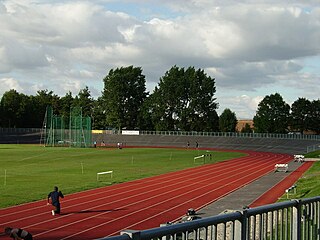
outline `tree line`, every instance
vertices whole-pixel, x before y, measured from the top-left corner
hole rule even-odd
[[[140,67],[129,66],[110,70],[103,80],[104,88],[101,95],[97,99],[93,98],[87,86],[74,97],[70,91],[61,97],[48,90],[39,90],[35,96],[29,96],[12,89],[4,93],[0,102],[0,127],[7,128],[42,128],[47,106],[52,106],[56,115],[68,118],[71,108],[81,106],[83,116],[91,116],[93,129],[133,129],[167,131],[178,131],[235,132],[237,124],[237,115],[228,108],[218,117],[217,110],[219,105],[215,96],[216,91],[215,79],[210,77],[201,69],[195,69],[194,67],[182,68],[174,66],[161,77],[159,82],[151,94],[146,89],[146,80]],[[320,100],[310,100],[303,98],[298,99],[290,106],[283,99],[280,94],[276,93],[265,97],[259,104],[254,119],[254,130],[248,124],[240,131],[245,132],[287,133],[289,131],[295,131],[302,132],[308,130],[320,134]]]

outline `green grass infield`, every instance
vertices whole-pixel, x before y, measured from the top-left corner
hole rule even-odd
[[[24,145],[2,144],[0,148],[0,208],[38,200],[45,199],[48,193],[56,186],[65,194],[86,190],[148,177],[165,173],[198,166],[204,164],[208,164],[244,156],[244,153],[234,152],[212,151],[189,149],[157,148],[125,148],[121,149],[111,148],[82,148],[46,147],[31,145]],[[96,173],[112,171],[112,179],[110,174],[101,174],[98,181]],[[193,158],[206,154],[205,158]]]

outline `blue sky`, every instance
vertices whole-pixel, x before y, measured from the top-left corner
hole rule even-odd
[[[38,90],[48,89],[61,96],[71,91],[74,96],[87,85],[93,97],[97,98],[103,89],[103,79],[112,68],[132,65],[142,68],[147,80],[147,88],[151,92],[158,83],[160,77],[174,65],[185,68],[192,66],[203,69],[210,76],[216,79],[218,110],[219,115],[226,107],[234,111],[239,119],[251,119],[255,114],[258,104],[265,96],[279,92],[284,99],[289,104],[302,97],[312,100],[319,99],[320,61],[320,6],[317,0],[300,1],[288,0],[165,0],[131,0],[113,1],[109,0],[75,1],[61,0],[57,1],[39,0],[2,0],[0,4],[0,26],[2,30],[0,37],[0,97],[4,92],[14,89],[24,94],[35,95]]]
[[[105,8],[111,11],[118,12],[123,12],[140,20],[144,21],[148,21],[152,19],[153,18],[174,18],[179,17],[181,13],[178,12],[171,9],[164,5],[160,5],[152,1],[131,2],[125,1],[111,1],[104,4]]]

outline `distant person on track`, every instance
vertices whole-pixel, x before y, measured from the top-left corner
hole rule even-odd
[[[29,240],[33,240],[33,238],[31,234],[27,231],[19,228],[15,228],[7,227],[5,229],[5,235],[7,235],[11,238],[15,240],[21,240],[19,239]]]
[[[59,214],[60,214],[61,209],[60,202],[60,198],[64,198],[64,196],[61,191],[58,191],[58,187],[56,186],[55,186],[53,191],[48,194],[48,199],[47,197],[48,204],[47,202],[48,206],[50,204],[50,200],[51,198],[51,203],[55,208],[55,210],[52,210],[52,215]]]

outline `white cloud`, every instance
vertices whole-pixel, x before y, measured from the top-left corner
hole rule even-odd
[[[11,0],[0,2],[0,26],[2,33],[0,37],[0,79],[6,79],[7,83],[2,85],[3,92],[13,87],[28,94],[41,89],[53,90],[57,94],[62,95],[71,90],[75,95],[82,88],[87,85],[96,98],[102,91],[102,80],[111,68],[132,65],[142,67],[150,91],[162,75],[174,65],[181,67],[193,66],[205,69],[208,74],[216,79],[218,100],[221,106],[225,106],[236,112],[238,117],[246,118],[253,115],[258,101],[262,96],[272,94],[280,90],[287,101],[294,101],[299,97],[318,98],[320,71],[320,8],[318,1],[260,0],[158,0],[144,1],[124,0],[116,1],[106,0],[84,1]],[[133,10],[125,9],[126,3],[138,4],[140,9],[149,8],[152,15],[166,16],[163,12],[166,8],[172,16],[136,18],[138,14],[129,15]],[[109,3],[121,3],[124,11],[111,11],[108,7]]]
[[[60,86],[64,93],[66,93],[72,89],[73,89],[73,94],[77,94],[80,90],[82,85],[81,81],[73,80],[67,80],[65,81],[60,83]]]
[[[125,28],[121,26],[118,29],[118,31],[122,34],[125,39],[125,41],[129,43],[133,41],[135,36],[136,30],[138,28],[142,26],[140,25],[132,25],[134,26],[130,26]]]
[[[254,116],[256,112],[259,102],[265,97],[263,96],[254,96],[254,97],[247,95],[240,95],[234,96],[222,95],[224,96],[220,96],[218,100],[222,100],[223,104],[221,104],[218,111],[219,115],[227,108],[231,109],[231,111],[236,112],[236,115],[238,119],[252,119],[252,116]]]
[[[1,88],[0,89],[0,95],[1,95],[7,91],[12,90],[10,89],[15,89],[16,91],[21,92],[25,90],[19,83],[18,81],[12,78],[1,78],[0,81]]]

